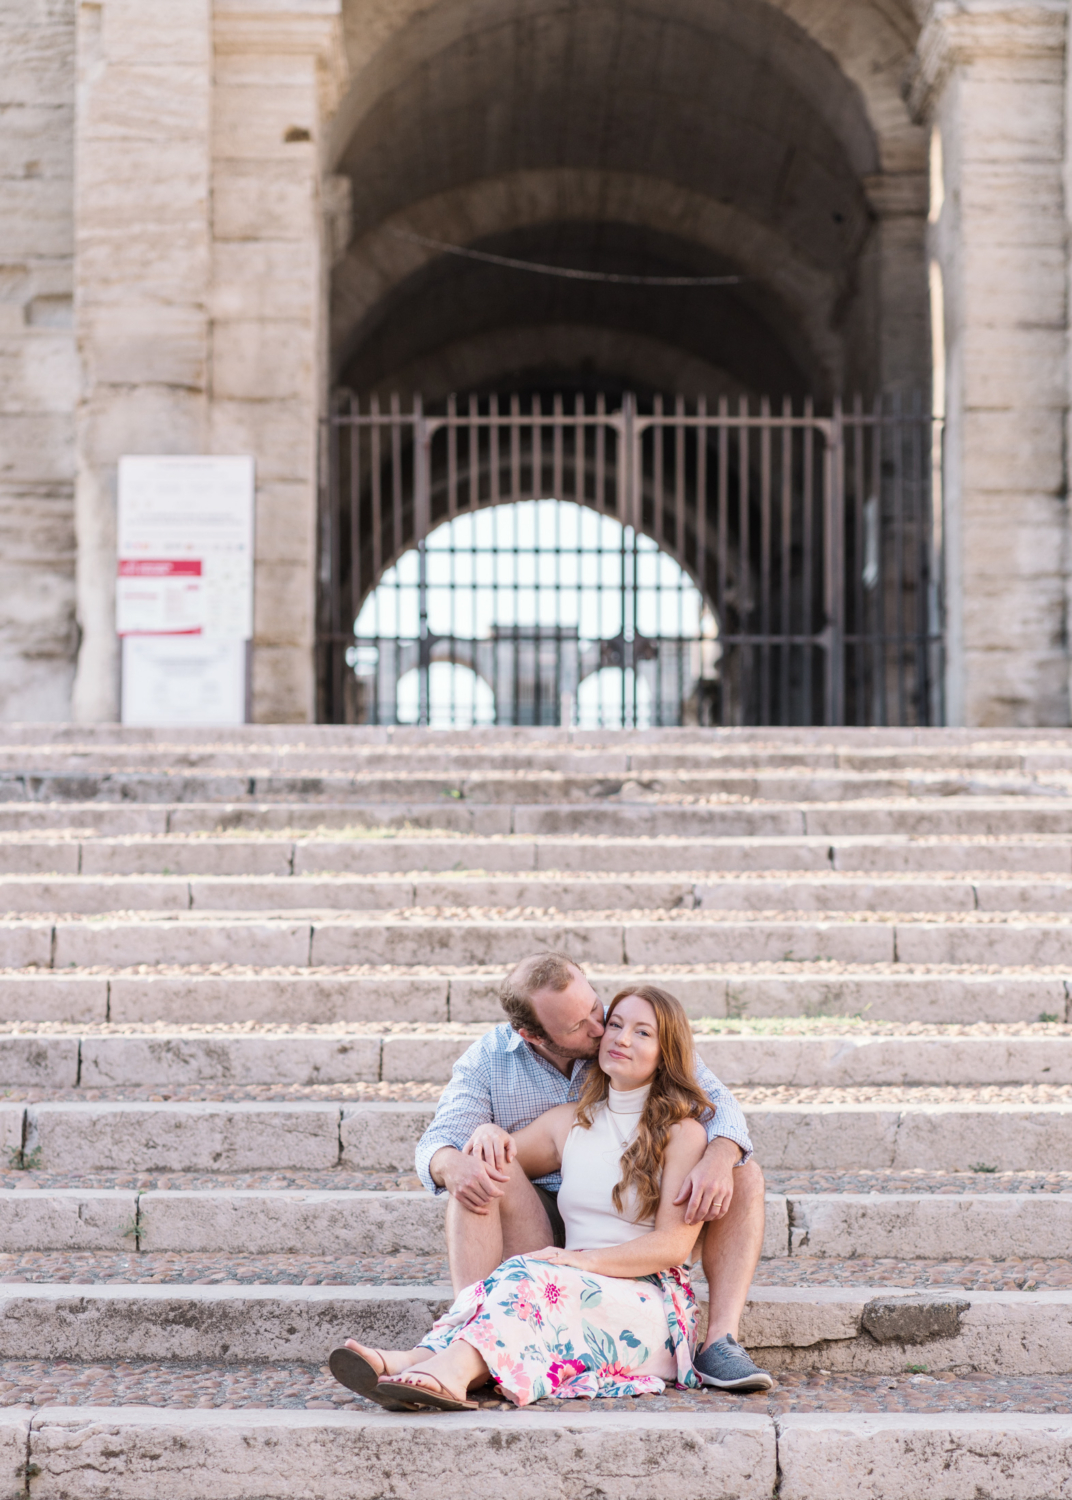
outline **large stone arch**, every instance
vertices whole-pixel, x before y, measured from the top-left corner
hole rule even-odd
[[[399,2],[387,12],[355,0],[344,10],[352,83],[332,125],[328,160],[352,185],[352,239],[333,277],[332,376],[369,388],[405,382],[463,337],[441,310],[470,302],[481,311],[469,333],[487,350],[497,329],[572,323],[682,346],[682,356],[724,369],[733,387],[830,396],[845,388],[920,387],[927,379],[926,294],[922,250],[923,140],[898,93],[917,27],[900,4],[819,5],[813,0],[660,0],[611,0],[567,8],[550,0],[441,0],[434,5]],[[398,229],[457,244],[592,268],[691,275],[737,272],[744,284],[719,293],[715,324],[702,327],[716,299],[709,293],[683,318],[681,296],[649,296],[630,313],[620,295],[590,288],[584,313],[559,282],[555,296],[520,273],[475,266],[397,237]],[[885,312],[894,284],[900,302],[896,319]],[[740,356],[769,343],[767,362]],[[424,346],[407,337],[407,323],[420,329]]]

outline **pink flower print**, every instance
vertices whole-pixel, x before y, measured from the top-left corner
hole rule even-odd
[[[519,1298],[514,1301],[514,1312],[516,1316],[520,1321],[527,1322],[530,1320],[534,1306],[529,1302]]]
[[[603,1365],[596,1373],[599,1380],[620,1380],[629,1381],[635,1378],[635,1372],[628,1366],[616,1362]]]
[[[557,1389],[563,1382],[583,1373],[585,1369],[584,1361],[576,1359],[569,1359],[553,1362],[549,1367],[548,1376],[553,1389]]]
[[[525,1405],[531,1400],[532,1390],[532,1380],[522,1362],[511,1360],[506,1354],[497,1353],[492,1367],[495,1378],[506,1394],[508,1399],[512,1399],[519,1405]]]
[[[549,1280],[544,1286],[543,1295],[546,1302],[553,1307],[558,1306],[566,1300],[566,1289],[553,1280]]]

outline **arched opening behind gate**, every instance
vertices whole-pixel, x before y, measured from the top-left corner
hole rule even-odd
[[[448,401],[429,411],[343,397],[327,427],[327,480],[322,517],[321,717],[339,722],[634,727],[707,724],[922,723],[940,721],[937,526],[930,496],[935,433],[929,416],[882,409],[818,416],[809,408],[703,402],[623,399],[613,411],[606,399],[535,395]]]

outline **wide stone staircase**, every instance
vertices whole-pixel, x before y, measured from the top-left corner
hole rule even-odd
[[[655,731],[628,735],[499,730],[450,733],[293,727],[190,733],[8,725],[0,746],[0,1495],[121,1500],[424,1500],[516,1494],[524,1500],[821,1500],[846,1493],[872,1500],[1069,1500],[1072,1465],[1072,735],[1053,731]],[[768,1185],[766,1241],[741,1337],[780,1379],[770,1396],[695,1394],[511,1408],[486,1389],[478,1412],[460,1416],[382,1414],[326,1375],[327,1351],[349,1334],[380,1344],[413,1344],[449,1300],[441,1211],[413,1176],[413,1148],[458,1055],[499,1017],[496,986],[514,959],[547,945],[571,952],[603,995],[647,978],[676,992],[694,1019],[699,1051],[743,1103]]]

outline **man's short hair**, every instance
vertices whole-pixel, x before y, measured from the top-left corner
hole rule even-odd
[[[500,989],[500,1002],[514,1030],[519,1032],[523,1030],[541,1041],[548,1041],[549,1037],[538,1018],[533,1005],[533,995],[546,990],[561,992],[578,976],[583,977],[583,970],[566,954],[555,951],[545,951],[526,957],[515,967],[503,982]]]

